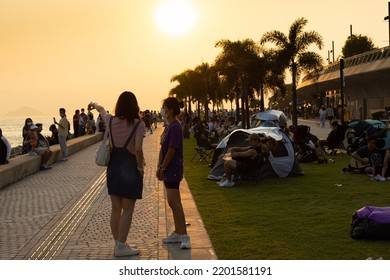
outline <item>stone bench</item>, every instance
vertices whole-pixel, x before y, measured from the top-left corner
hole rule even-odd
[[[32,156],[28,154],[23,154],[10,159],[9,163],[4,165],[0,165],[0,189],[2,189],[40,170],[41,160],[41,156]],[[72,139],[67,141],[68,151],[68,155],[71,155],[93,144],[102,140],[103,134],[101,133],[91,135],[87,135]],[[50,146],[50,149],[54,152],[48,163],[49,165],[55,163],[61,159],[61,150],[59,144]]]

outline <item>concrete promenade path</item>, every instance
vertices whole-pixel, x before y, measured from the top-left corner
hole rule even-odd
[[[326,120],[325,127],[320,127],[318,119],[300,119],[302,118],[298,119],[298,125],[306,125],[310,126],[310,132],[314,135],[318,137],[320,139],[326,139],[331,130],[331,127],[328,121],[327,122]],[[291,120],[289,120],[290,125],[291,124]]]
[[[162,131],[160,127],[151,134],[147,132],[144,142],[144,149],[146,164],[143,199],[137,201],[132,224],[127,243],[140,249],[140,255],[126,258],[114,258],[113,253],[114,241],[112,240],[109,222],[111,207],[105,184],[105,168],[95,165],[94,158],[98,144],[92,145],[69,157],[68,161],[53,164],[51,170],[41,171],[7,187],[0,191],[0,260],[24,260],[28,259],[39,260],[86,260],[123,259],[158,260],[213,260],[217,257],[185,179],[181,184],[181,192],[192,248],[187,250],[180,249],[179,244],[164,245],[160,240],[173,230],[173,222],[171,210],[167,206],[163,184],[157,180],[155,176],[159,147],[159,137]]]

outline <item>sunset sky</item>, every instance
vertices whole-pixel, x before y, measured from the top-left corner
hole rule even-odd
[[[112,111],[119,93],[128,89],[136,94],[142,110],[148,109],[159,110],[162,100],[176,84],[170,82],[171,77],[189,68],[193,69],[203,62],[213,63],[220,49],[215,48],[215,42],[221,39],[240,40],[248,38],[258,41],[265,32],[275,30],[287,33],[292,22],[302,16],[310,21],[304,31],[315,30],[323,36],[325,46],[323,50],[316,49],[323,57],[325,62],[334,40],[336,59],[350,32],[350,24],[354,33],[370,36],[377,47],[389,46],[388,23],[384,18],[388,12],[388,0],[330,0],[326,1],[308,0],[242,0],[238,1],[222,0],[182,0],[178,2],[188,2],[184,7],[191,11],[180,19],[180,24],[168,22],[181,13],[178,8],[162,8],[161,5],[174,0],[70,0],[63,1],[45,0],[0,0],[0,95],[0,116],[25,106],[29,106],[49,115],[57,112],[59,107],[64,107],[72,114],[76,108],[86,107],[89,101],[95,101]],[[172,33],[176,27],[183,27],[180,33]]]

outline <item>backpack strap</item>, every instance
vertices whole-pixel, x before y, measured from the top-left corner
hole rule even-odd
[[[111,138],[112,147],[116,146],[114,145],[114,141],[112,135],[112,133],[110,133],[111,129],[111,126],[113,117],[111,117],[109,121],[109,125],[108,128],[105,129],[108,129],[108,133],[110,138]]]
[[[124,146],[123,146],[124,148],[127,147],[136,131],[141,121],[138,121],[134,127]]]
[[[138,121],[134,127],[125,144],[123,147],[125,148],[130,142],[138,127],[141,122],[142,121]],[[112,146],[113,147],[115,147],[113,138],[112,133],[109,133],[110,135]],[[111,132],[112,119],[114,118],[111,118],[109,122],[109,129]]]

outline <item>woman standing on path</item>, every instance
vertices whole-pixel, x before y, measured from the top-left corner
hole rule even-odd
[[[325,127],[325,120],[326,110],[324,106],[322,105],[320,109],[319,108],[320,124],[321,127]]]
[[[330,104],[329,103],[328,107],[325,112],[326,112],[326,117],[329,122],[330,127],[331,125],[331,124],[335,116],[334,114],[334,110]]]
[[[112,149],[109,164],[107,170],[107,180],[108,194],[110,195],[112,207],[110,223],[112,234],[115,241],[114,255],[117,257],[130,256],[139,254],[139,250],[130,247],[126,242],[131,225],[136,200],[142,198],[144,169],[143,162],[143,152],[142,148],[145,131],[144,123],[139,118],[139,109],[137,100],[134,94],[130,92],[123,92],[119,97],[114,111],[114,115],[108,114],[104,108],[95,103],[89,103],[89,109],[96,109],[100,113],[102,118],[110,132],[110,145]]]
[[[175,231],[169,236],[163,239],[163,243],[181,243],[181,249],[190,249],[190,238],[187,233],[184,210],[181,202],[181,198],[179,189],[180,183],[183,177],[183,136],[182,127],[177,117],[180,113],[180,105],[178,100],[172,96],[164,100],[161,113],[167,124],[161,138],[161,147],[156,175],[159,180],[164,181],[164,185],[166,189],[168,203],[173,213],[175,227]]]

